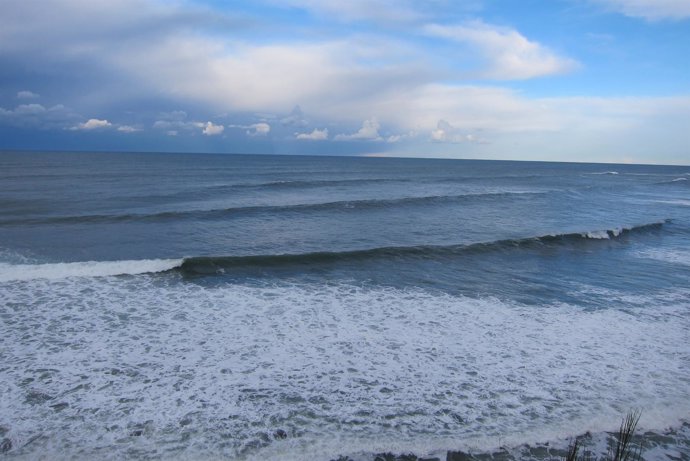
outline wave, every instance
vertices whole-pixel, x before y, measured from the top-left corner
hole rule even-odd
[[[583,242],[615,239],[625,235],[646,232],[659,229],[670,220],[629,227],[621,227],[605,230],[549,235],[516,239],[508,239],[463,245],[427,245],[392,247],[382,247],[369,249],[337,252],[314,252],[308,253],[238,256],[210,256],[185,258],[178,270],[188,275],[202,275],[221,274],[234,269],[251,268],[268,268],[284,266],[306,266],[316,264],[328,264],[356,262],[379,259],[390,260],[435,259],[454,257],[469,254],[553,245],[576,245]]]
[[[605,171],[601,172],[591,172],[585,173],[583,174],[590,175],[619,175],[619,172],[615,171]]]
[[[38,279],[61,279],[75,277],[98,277],[122,275],[134,275],[167,271],[183,265],[184,259],[155,259],[153,260],[96,261],[40,264],[16,264],[0,263],[0,282],[19,281]]]
[[[687,184],[688,178],[684,177],[678,177],[673,179],[664,181],[657,182],[654,184],[661,185],[683,185]]]
[[[407,197],[386,199],[343,200],[339,201],[283,205],[265,205],[230,207],[226,208],[159,212],[147,214],[142,213],[77,215],[4,220],[0,220],[0,225],[28,225],[90,224],[141,221],[163,222],[188,219],[209,220],[232,217],[247,216],[266,213],[280,213],[322,211],[338,211],[371,209],[461,202],[463,201],[489,199],[514,196],[542,195],[550,192],[516,191],[508,192],[474,193],[452,195],[438,195]]]
[[[0,263],[0,282],[19,281],[37,279],[61,279],[73,277],[99,277],[180,271],[183,275],[196,276],[222,274],[235,270],[263,268],[267,269],[280,267],[321,265],[378,260],[401,261],[452,258],[464,255],[528,248],[537,248],[550,245],[576,245],[588,242],[615,239],[626,235],[659,230],[669,220],[629,227],[620,227],[604,230],[539,236],[515,239],[508,239],[461,245],[425,245],[390,247],[380,247],[368,249],[336,252],[326,252],[233,256],[200,256],[175,259],[130,260],[120,261],[94,261],[40,264],[18,264]]]
[[[160,199],[181,198],[188,199],[191,197],[196,197],[209,198],[216,197],[220,194],[245,191],[252,192],[261,191],[265,189],[272,190],[320,188],[338,186],[356,186],[370,184],[393,183],[406,183],[411,181],[411,179],[405,178],[391,178],[382,177],[378,178],[366,178],[307,180],[279,180],[215,184],[204,186],[200,186],[174,191],[168,194],[156,195],[145,195],[134,197],[135,199],[150,200],[153,198]]]

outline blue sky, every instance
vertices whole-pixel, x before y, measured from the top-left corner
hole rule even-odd
[[[61,0],[0,0],[0,149],[108,150],[396,156],[690,164],[690,0],[427,0],[257,0],[253,1]]]

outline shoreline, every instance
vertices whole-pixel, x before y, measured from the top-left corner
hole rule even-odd
[[[606,431],[595,433],[588,432],[569,438],[536,443],[526,443],[515,446],[502,446],[489,450],[473,450],[466,447],[462,448],[421,453],[404,452],[354,453],[327,458],[331,461],[531,461],[566,460],[571,446],[576,440],[580,448],[580,455],[592,461],[606,460],[611,448],[615,446],[618,433]],[[640,448],[641,459],[649,461],[656,460],[683,461],[690,460],[690,419],[681,421],[679,425],[661,431],[641,430],[635,432],[632,438],[632,445],[634,449]]]

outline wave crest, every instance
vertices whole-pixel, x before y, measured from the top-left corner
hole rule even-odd
[[[190,275],[205,275],[222,274],[229,270],[247,268],[267,268],[283,266],[307,266],[315,264],[330,264],[377,259],[402,260],[408,259],[432,259],[457,256],[464,254],[488,252],[553,245],[576,245],[601,240],[610,240],[629,234],[657,230],[670,220],[629,227],[617,227],[613,229],[532,237],[517,239],[509,239],[463,245],[426,245],[395,247],[381,247],[369,249],[338,252],[318,252],[306,253],[239,256],[217,256],[185,258],[179,269],[184,273]]]
[[[139,221],[154,222],[177,221],[181,219],[209,220],[258,215],[264,214],[333,211],[341,212],[354,210],[387,208],[452,203],[479,200],[490,200],[513,196],[543,195],[550,192],[526,191],[499,191],[495,192],[486,192],[468,193],[453,195],[438,195],[416,196],[382,199],[363,199],[343,200],[328,202],[302,203],[279,205],[254,205],[207,209],[196,209],[177,211],[164,211],[147,214],[102,214],[28,218],[24,219],[0,220],[0,225],[37,225],[49,224],[53,225],[82,223],[97,224]]]
[[[134,275],[167,271],[179,267],[183,264],[184,259],[154,259],[152,260],[97,261],[39,264],[14,264],[0,263],[0,282],[29,280],[36,279],[60,279],[74,277],[100,277],[122,275]]]
[[[321,264],[331,264],[379,259],[390,260],[433,259],[460,256],[464,254],[479,253],[553,245],[576,245],[594,241],[615,239],[625,235],[659,229],[670,220],[630,227],[617,227],[612,229],[575,233],[570,233],[494,241],[460,245],[424,245],[393,247],[384,247],[336,252],[322,252],[236,256],[202,256],[177,259],[126,260],[122,261],[95,261],[35,264],[18,264],[0,263],[0,282],[40,279],[60,279],[72,277],[100,277],[122,275],[134,275],[178,270],[187,275],[207,275],[222,274],[229,270],[247,268],[264,268]]]

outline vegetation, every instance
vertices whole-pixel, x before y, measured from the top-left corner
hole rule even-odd
[[[638,446],[637,448],[633,447],[632,442],[633,436],[640,418],[640,411],[632,411],[622,420],[614,445],[609,447],[608,455],[601,461],[639,461],[641,458],[641,448]],[[580,452],[581,445],[577,439],[569,446],[565,461],[593,461],[588,452]]]

